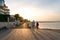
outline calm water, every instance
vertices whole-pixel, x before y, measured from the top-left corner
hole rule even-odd
[[[46,29],[44,28],[51,29],[60,29],[60,22],[55,22],[57,23],[39,23],[39,28],[43,28]]]

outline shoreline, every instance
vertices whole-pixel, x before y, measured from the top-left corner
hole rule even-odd
[[[60,33],[60,29],[39,29],[42,30],[48,30]]]

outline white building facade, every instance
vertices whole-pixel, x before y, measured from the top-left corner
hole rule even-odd
[[[0,14],[9,14],[9,12],[8,5],[7,7],[4,0],[0,0]]]

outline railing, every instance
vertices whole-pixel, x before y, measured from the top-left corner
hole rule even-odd
[[[0,22],[0,28],[7,27],[7,28],[12,27],[12,26],[14,22]]]

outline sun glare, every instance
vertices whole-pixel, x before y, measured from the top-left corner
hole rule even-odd
[[[46,15],[43,11],[45,10],[41,10],[40,8],[40,10],[36,8],[30,7],[25,7],[27,8],[22,7],[22,8],[15,10],[15,14],[16,12],[20,14],[20,16],[24,17],[25,19],[32,20],[45,20],[44,17],[45,19]]]
[[[40,12],[39,10],[38,12],[36,8],[21,8],[17,11],[19,11],[20,15],[27,19],[31,19],[30,20],[40,16],[43,16],[45,14],[41,13]]]

